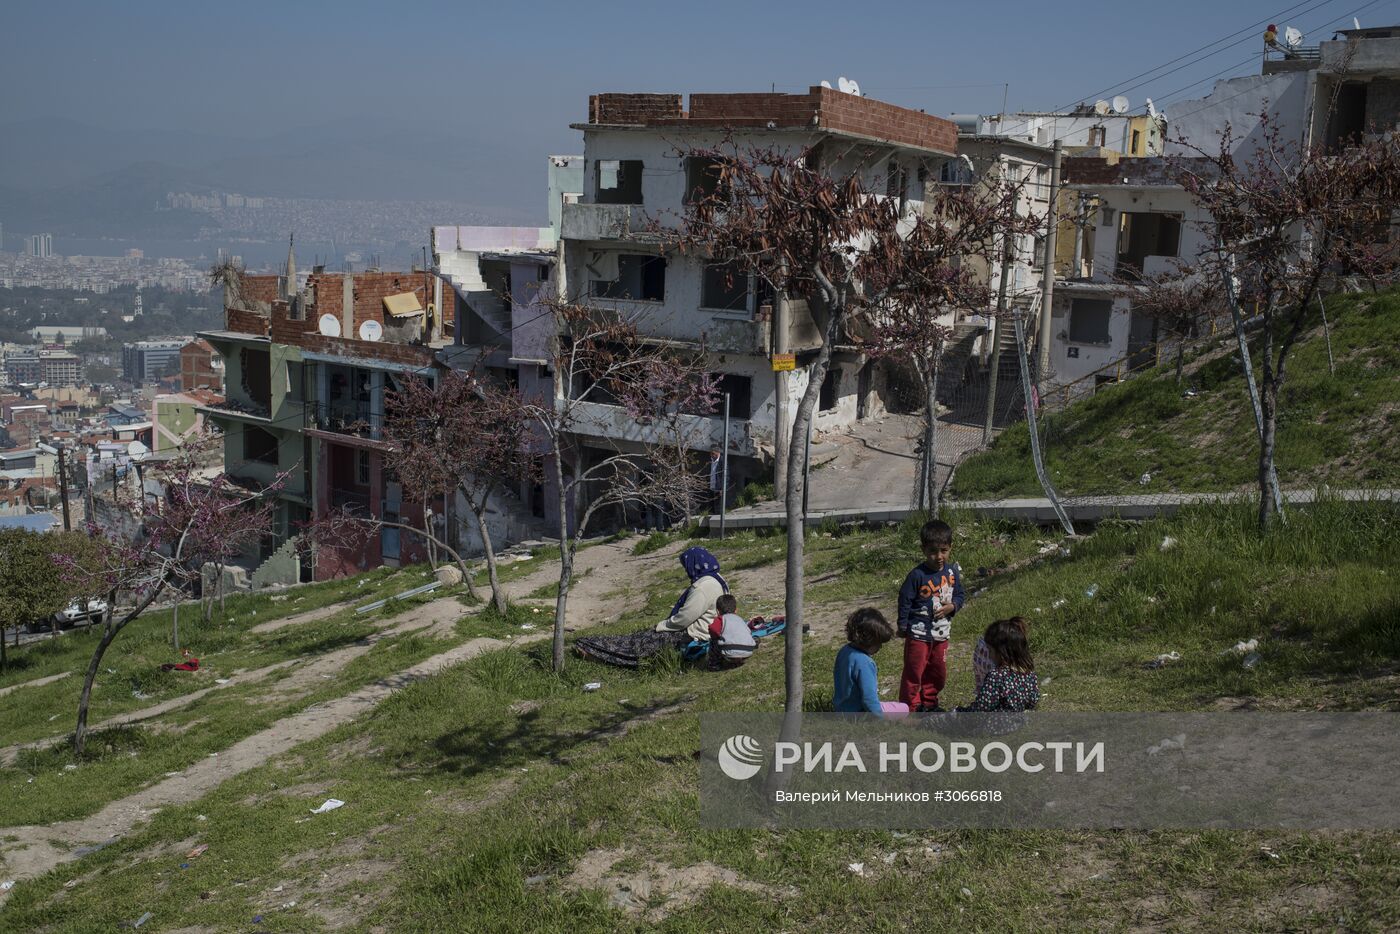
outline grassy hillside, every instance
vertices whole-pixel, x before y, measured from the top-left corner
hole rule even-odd
[[[698,826],[698,712],[779,709],[783,682],[781,641],[774,641],[739,670],[715,674],[665,663],[633,673],[572,658],[561,678],[548,672],[548,645],[492,652],[405,689],[363,717],[194,801],[162,810],[150,824],[101,851],[16,888],[3,921],[18,930],[99,930],[151,910],[153,929],[596,931],[915,930],[962,926],[969,930],[1394,930],[1400,923],[1400,855],[1394,834],[1337,832],[745,831],[704,831]],[[1063,553],[1036,528],[954,519],[955,551],[977,592],[954,623],[948,697],[959,702],[971,695],[971,642],[989,620],[1015,612],[1031,615],[1033,644],[1049,710],[1395,709],[1400,645],[1400,541],[1393,507],[1326,504],[1300,514],[1286,531],[1257,535],[1248,508],[1218,507],[1148,524],[1106,523]],[[873,531],[823,530],[809,541],[806,680],[816,708],[827,698],[842,616],[867,601],[892,611],[897,586],[916,554],[917,524]],[[745,612],[770,611],[778,596],[783,537],[743,533],[715,545]],[[619,576],[619,587],[644,590],[648,603],[601,628],[628,632],[666,612],[680,575],[672,569],[651,579]],[[1227,647],[1249,637],[1259,639],[1260,664],[1245,669]],[[888,697],[899,667],[897,646],[876,656]],[[313,818],[307,810],[333,794],[347,806]],[[1170,650],[1181,662],[1150,671],[1143,663]],[[1296,583],[1300,565],[1313,567],[1307,588]],[[197,860],[183,854],[204,842],[210,850]]]
[[[1253,486],[1257,449],[1253,416],[1236,357],[1228,352],[1191,363],[1181,385],[1170,364],[1099,393],[1041,421],[1047,464],[1059,492],[1068,495],[1171,492],[1228,491]],[[1336,296],[1327,300],[1337,374],[1330,376],[1320,317],[1291,355],[1280,409],[1277,466],[1284,487],[1309,488],[1325,482],[1333,486],[1400,487],[1400,461],[1391,454],[1400,440],[1400,289],[1379,294]],[[1017,424],[1002,434],[988,451],[971,456],[957,469],[952,496],[964,499],[1041,494],[1032,466],[1026,426]],[[1144,473],[1152,475],[1147,485],[1139,482]]]

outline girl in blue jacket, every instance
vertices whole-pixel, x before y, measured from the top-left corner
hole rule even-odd
[[[881,717],[891,713],[909,713],[909,707],[904,703],[879,701],[877,685],[877,670],[872,655],[894,636],[894,628],[877,609],[868,607],[855,611],[848,619],[846,626],[848,644],[838,652],[834,672],[834,709],[838,712],[862,712]]]

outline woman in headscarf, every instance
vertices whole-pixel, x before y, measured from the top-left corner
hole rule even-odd
[[[718,560],[706,549],[697,546],[688,549],[680,555],[680,561],[690,581],[690,585],[678,598],[667,617],[652,628],[629,634],[614,636],[585,636],[576,641],[575,648],[580,654],[605,663],[636,668],[640,661],[671,648],[681,649],[693,639],[709,640],[709,624],[715,617],[718,597],[729,592],[728,584],[721,575]]]
[[[718,560],[706,548],[696,546],[688,549],[680,555],[680,561],[691,583],[674,604],[667,618],[656,625],[656,632],[685,632],[689,639],[704,640],[709,639],[709,626],[716,616],[716,602],[720,595],[730,592],[727,583],[721,575]]]

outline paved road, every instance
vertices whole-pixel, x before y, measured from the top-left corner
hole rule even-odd
[[[809,507],[813,512],[858,509],[907,509],[915,503],[915,479],[919,464],[916,444],[923,430],[919,415],[887,415],[861,422],[847,430],[824,433],[814,438],[810,479]],[[981,442],[981,429],[942,420],[938,429],[939,483],[945,482],[953,459]],[[782,511],[779,502],[769,501],[729,512],[731,517],[740,518]]]
[[[1073,522],[1091,522],[1106,518],[1142,519],[1171,515],[1184,506],[1213,503],[1256,502],[1256,493],[1165,493],[1137,495],[1071,497],[1061,502]],[[985,518],[1008,519],[1053,524],[1057,521],[1051,502],[1047,498],[1023,497],[992,500],[944,501],[947,508],[971,511]],[[891,508],[872,506],[809,511],[808,524],[815,524],[827,519],[843,521],[898,522],[916,511],[908,507]],[[732,529],[785,525],[785,515],[773,504],[763,509],[745,510],[742,515],[730,515],[727,525]],[[1327,498],[1355,502],[1378,501],[1400,502],[1400,489],[1379,490],[1328,490]],[[1317,499],[1316,490],[1284,491],[1285,502],[1294,506],[1307,506]],[[718,527],[718,516],[701,519],[702,526],[712,529]]]

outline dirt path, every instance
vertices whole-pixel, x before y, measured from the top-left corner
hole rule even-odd
[[[511,641],[485,638],[474,639],[341,697],[315,704],[208,758],[197,761],[186,770],[106,806],[90,817],[48,825],[7,828],[0,848],[1,878],[17,880],[34,878],[87,852],[83,847],[104,843],[127,833],[165,805],[194,801],[226,780],[254,768],[361,715],[401,688],[493,649],[549,639],[549,631],[543,620],[544,630]],[[598,545],[578,553],[575,573],[582,576],[570,595],[568,625],[578,629],[616,616],[622,609],[614,594],[621,582],[641,579],[654,570],[675,565],[675,556],[687,543],[677,543],[641,558],[631,557],[632,541]],[[416,629],[439,631],[466,614],[466,609],[454,595],[406,611],[398,624],[371,637],[378,639]],[[557,566],[547,564],[507,587],[515,600],[557,579]],[[308,664],[298,675],[326,673],[316,668],[338,653],[330,653]],[[369,651],[359,644],[337,652]],[[685,583],[677,567],[677,586]],[[0,893],[1,906],[9,893]]]
[[[19,689],[30,687],[36,687],[55,682],[69,676],[73,672],[62,672],[58,674],[23,682],[0,689],[0,698]]]

